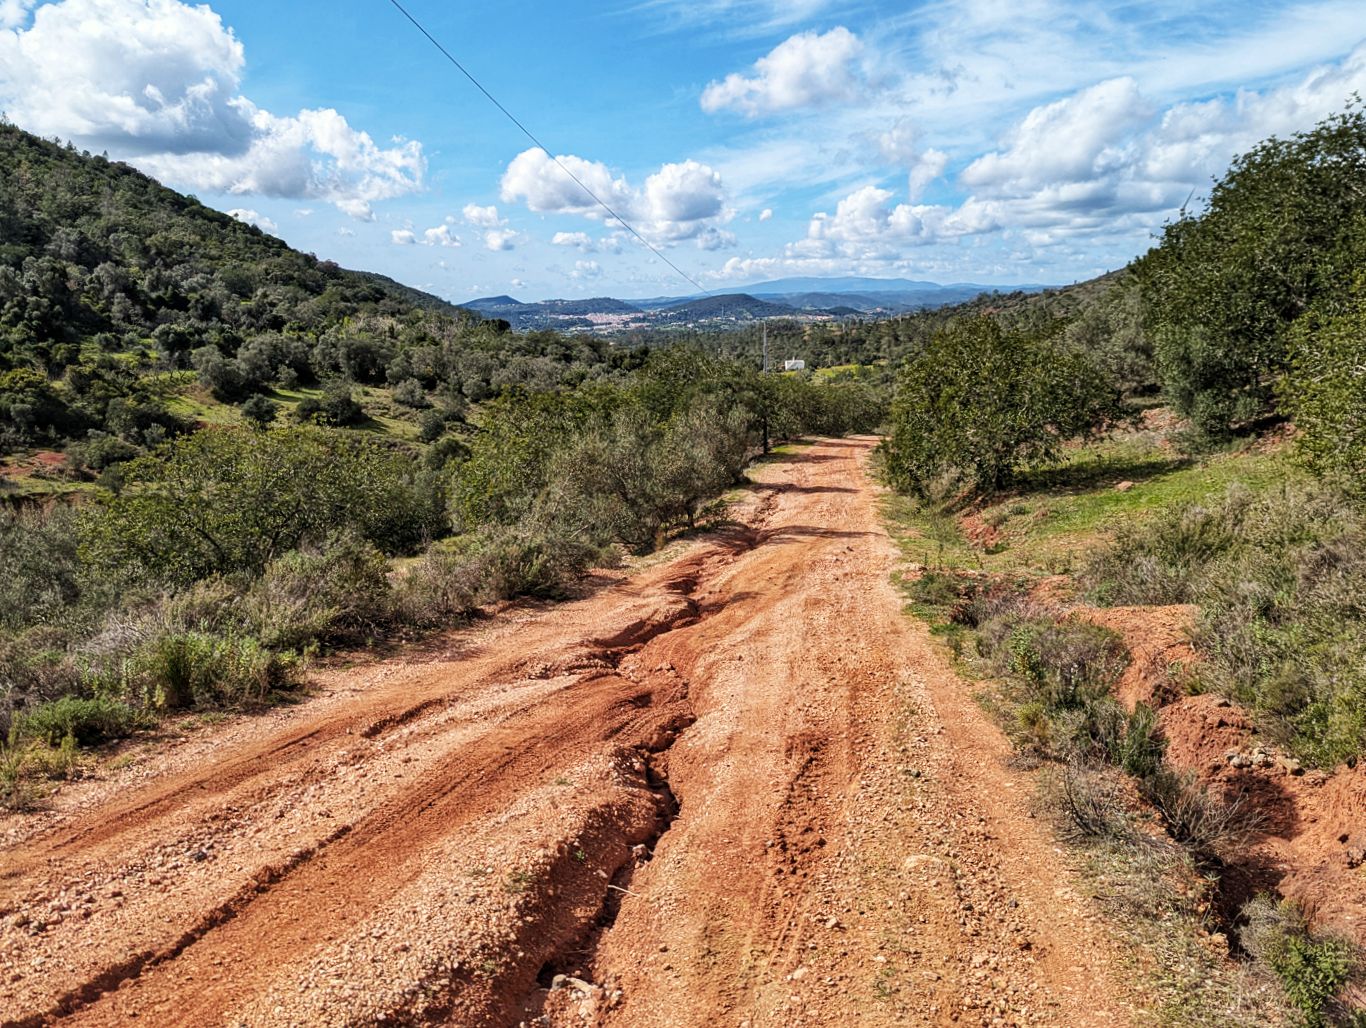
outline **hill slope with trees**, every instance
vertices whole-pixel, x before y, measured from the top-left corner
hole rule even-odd
[[[0,125],[0,453],[25,446],[59,447],[103,435],[121,440],[104,449],[148,448],[191,427],[195,411],[175,398],[200,385],[217,403],[244,404],[261,395],[280,406],[300,399],[281,390],[393,388],[399,414],[433,408],[449,419],[507,385],[547,388],[613,368],[613,355],[598,341],[511,335],[505,327],[375,274],[353,272],[292,249],[281,241],[165,187],[125,165]],[[342,421],[351,409],[336,402],[321,415]]]

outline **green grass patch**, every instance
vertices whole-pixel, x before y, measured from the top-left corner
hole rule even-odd
[[[814,381],[823,383],[838,380],[855,378],[872,373],[875,369],[875,365],[851,363],[847,364],[818,368],[811,372]]]
[[[1025,473],[1013,490],[987,498],[984,503],[965,506],[961,500],[930,504],[894,494],[885,501],[884,514],[907,559],[928,567],[981,570],[989,573],[1042,575],[1073,572],[1083,556],[1121,530],[1186,504],[1206,502],[1222,495],[1236,482],[1253,492],[1262,492],[1303,476],[1284,453],[1249,451],[1216,454],[1200,459],[1185,458],[1164,447],[1154,433],[1130,433],[1074,449],[1055,465]],[[965,536],[961,522],[965,515],[991,531],[991,543],[974,543]]]
[[[214,399],[207,389],[197,386],[192,386],[185,390],[167,398],[166,407],[171,413],[198,423],[215,426],[239,426],[245,422],[235,406]]]

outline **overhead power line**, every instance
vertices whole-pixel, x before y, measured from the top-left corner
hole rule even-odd
[[[422,23],[397,0],[388,1],[505,116],[599,206],[657,256],[664,263],[701,292],[705,294],[711,293],[649,241],[590,188],[556,155],[494,96],[477,78],[430,33]]]

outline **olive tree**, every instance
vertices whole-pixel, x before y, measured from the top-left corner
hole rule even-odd
[[[935,335],[921,353],[908,362],[899,377],[890,415],[891,433],[885,449],[888,471],[898,487],[922,491],[941,476],[951,475],[987,491],[1006,485],[1020,467],[1054,459],[1062,442],[1091,434],[1123,415],[1118,393],[1112,382],[1087,355],[1040,334],[1008,333],[993,319],[981,317],[957,321]]]
[[[422,537],[420,507],[409,476],[414,462],[396,449],[351,433],[314,427],[265,429],[219,429],[202,431],[173,441],[162,452],[127,463],[123,490],[83,510],[80,525],[82,555],[95,566],[185,584],[216,574],[257,574],[284,553],[348,528],[389,553],[412,547]]]
[[[1163,387],[1175,406],[1200,430],[1215,437],[1237,431],[1275,413],[1274,390],[1277,377],[1287,368],[1289,326],[1313,307],[1346,291],[1366,207],[1366,109],[1358,97],[1343,111],[1288,139],[1271,138],[1239,157],[1216,184],[1202,213],[1187,212],[1165,227],[1160,244],[1138,262],[1148,326],[1153,335]]]

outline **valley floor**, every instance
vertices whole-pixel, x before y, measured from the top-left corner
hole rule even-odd
[[[1030,815],[1030,778],[1008,767],[1009,747],[918,621],[906,616],[890,575],[897,561],[866,466],[873,440],[825,440],[759,466],[731,526],[678,546],[636,574],[602,574],[587,597],[559,605],[520,605],[404,653],[319,672],[314,700],[214,729],[62,794],[53,812],[0,823],[0,1023],[177,1024],[689,1025],[1126,1025],[1134,1016],[1117,984],[1121,961],[1046,824]]]

